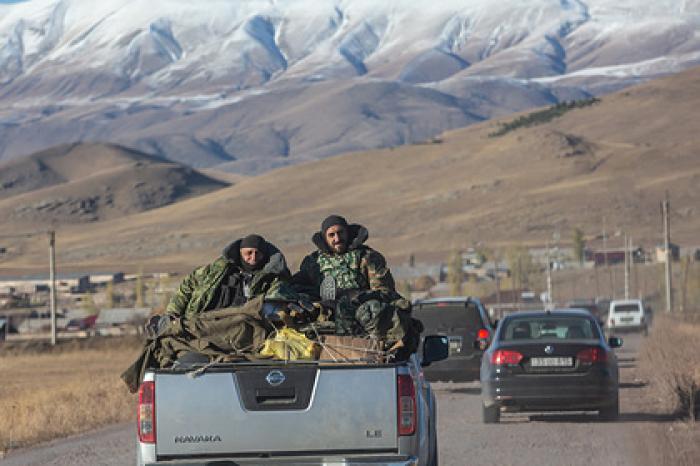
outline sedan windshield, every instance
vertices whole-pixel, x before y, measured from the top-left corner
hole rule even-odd
[[[574,339],[596,339],[600,337],[593,321],[585,317],[567,316],[539,316],[537,317],[515,317],[508,320],[505,324],[501,334],[500,339],[504,341],[524,340],[553,339],[569,340]]]

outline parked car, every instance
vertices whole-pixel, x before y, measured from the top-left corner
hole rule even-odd
[[[430,381],[465,381],[478,380],[482,354],[490,342],[493,334],[493,330],[486,311],[481,303],[477,298],[469,297],[442,297],[418,301],[413,307],[413,315],[422,321],[425,328],[424,333],[447,336],[449,343],[449,356],[446,360],[434,363],[424,369],[425,378]]]
[[[619,414],[618,378],[619,374],[616,356],[612,349],[622,346],[622,339],[614,337],[606,341],[597,320],[586,310],[554,310],[537,312],[521,312],[506,316],[499,324],[492,343],[482,359],[481,372],[483,419],[484,423],[498,423],[502,412],[518,411],[525,412],[560,411],[598,411],[600,419],[615,420]]]
[[[648,333],[649,315],[646,313],[643,301],[636,299],[630,300],[615,300],[611,301],[608,314],[607,325],[610,332],[633,331],[642,331],[645,335]]]
[[[570,309],[583,309],[588,311],[596,318],[601,322],[605,322],[605,316],[598,305],[594,301],[590,300],[574,300],[567,303],[566,307]]]

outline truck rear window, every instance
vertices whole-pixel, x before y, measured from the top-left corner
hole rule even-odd
[[[638,305],[634,304],[629,304],[625,305],[615,305],[613,308],[613,312],[616,313],[638,313],[642,312]]]
[[[466,306],[464,304],[444,303],[431,303],[426,305],[422,305],[414,309],[414,316],[422,321],[426,328],[430,328],[437,325],[444,326],[475,328],[480,328],[483,326],[477,306],[471,303]]]

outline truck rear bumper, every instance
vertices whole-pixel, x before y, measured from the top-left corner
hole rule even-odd
[[[197,460],[190,459],[184,460],[174,460],[158,461],[154,463],[140,463],[139,466],[159,466],[163,465],[182,466],[251,466],[255,465],[274,466],[384,466],[418,466],[418,459],[414,457],[382,456],[362,456],[360,457],[330,457],[326,458],[312,457],[274,458],[252,458],[238,459],[216,458]]]

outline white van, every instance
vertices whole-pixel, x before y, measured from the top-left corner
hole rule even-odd
[[[642,331],[646,334],[648,331],[648,318],[645,314],[644,306],[642,301],[637,299],[631,300],[612,300],[610,304],[607,322],[607,326],[610,331],[627,330],[638,330]]]

